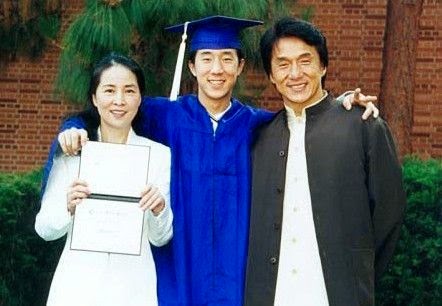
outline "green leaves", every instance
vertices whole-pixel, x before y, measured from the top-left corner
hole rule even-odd
[[[38,21],[38,27],[41,34],[45,37],[52,40],[55,40],[57,36],[61,26],[61,21],[59,17],[54,15],[48,15],[46,16],[39,16]]]
[[[90,4],[85,11],[71,24],[64,37],[62,43],[63,50],[61,55],[56,83],[56,88],[58,92],[74,103],[87,104],[87,92],[89,84],[91,71],[93,63],[112,50],[127,55],[130,49],[132,34],[132,26],[122,6],[113,7],[108,6],[99,1],[94,5]]]
[[[168,95],[171,86],[179,44],[182,36],[165,32],[164,28],[168,26],[213,15],[226,15],[241,18],[247,18],[267,21],[273,17],[290,13],[285,6],[285,1],[251,0],[177,0],[169,1],[147,0],[125,0],[119,5],[112,7],[108,6],[105,2],[97,0],[88,0],[84,11],[70,26],[63,39],[63,48],[56,85],[57,91],[68,100],[74,103],[83,104],[87,102],[86,94],[89,83],[90,70],[94,62],[104,54],[113,51],[133,56],[143,67],[147,80],[147,95]],[[243,39],[244,50],[250,66],[255,65],[259,62],[258,44],[260,33],[265,27],[244,30]],[[192,89],[193,79],[189,73],[184,73],[182,81],[182,89]]]
[[[48,243],[36,235],[34,228],[35,216],[40,199],[39,195],[40,191],[41,171],[37,171],[26,174],[8,174],[0,173],[0,263],[0,305],[45,305],[52,274],[58,261],[61,250],[64,244],[63,239]]]
[[[32,1],[28,0],[24,1],[5,0],[0,3],[0,60],[6,60],[13,58],[17,55],[24,55],[33,58],[40,56],[47,44],[48,40],[54,40],[60,29],[60,16],[61,10],[59,5],[57,5],[58,0]]]
[[[407,158],[403,163],[404,184],[407,194],[407,208],[401,236],[392,263],[378,285],[376,305],[389,305],[434,306],[439,305],[442,298],[442,272],[441,268],[442,238],[441,210],[442,206],[442,160],[421,161],[416,158]],[[63,238],[53,242],[45,242],[34,233],[35,214],[40,201],[39,195],[41,172],[37,171],[26,174],[0,174],[0,305],[41,305],[45,303],[53,273],[57,264],[64,243]]]
[[[404,186],[407,194],[407,205],[404,224],[396,250],[396,254],[386,275],[382,278],[377,290],[377,305],[439,305],[442,298],[442,192],[442,160],[435,160],[421,161],[415,157],[409,157],[404,160],[403,169]]]

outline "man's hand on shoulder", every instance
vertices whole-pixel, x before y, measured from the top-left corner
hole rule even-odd
[[[376,119],[379,115],[379,110],[374,104],[377,100],[376,96],[365,95],[361,93],[361,89],[357,88],[353,93],[349,94],[344,97],[343,106],[345,109],[350,110],[352,107],[352,105],[358,105],[365,108],[362,118],[364,121],[372,115]]]
[[[70,156],[77,155],[81,148],[88,140],[87,130],[82,129],[78,129],[73,127],[65,130],[59,133],[58,137],[58,141],[62,149],[65,154]]]

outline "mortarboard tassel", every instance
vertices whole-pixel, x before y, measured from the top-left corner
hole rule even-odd
[[[189,23],[190,22],[186,22],[184,25],[184,32],[182,36],[182,40],[179,49],[177,60],[172,87],[170,95],[170,101],[176,101],[179,93],[180,87],[180,83],[181,79],[184,56],[186,44],[187,34],[187,27]]]

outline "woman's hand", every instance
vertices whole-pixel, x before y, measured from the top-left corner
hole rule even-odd
[[[64,131],[59,133],[58,137],[58,141],[60,146],[65,154],[69,156],[73,156],[78,154],[78,153],[88,140],[87,130],[83,129],[78,129],[73,127]]]
[[[165,207],[165,200],[158,188],[149,184],[145,186],[145,187],[141,193],[141,199],[139,203],[140,208],[144,211],[148,209],[151,210],[154,215],[158,215]]]
[[[76,206],[81,203],[81,201],[85,198],[87,198],[90,193],[90,191],[86,182],[78,179],[73,181],[73,182],[70,186],[67,193],[67,208],[71,215],[74,215]]]

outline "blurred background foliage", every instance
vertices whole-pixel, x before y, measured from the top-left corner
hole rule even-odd
[[[404,184],[407,194],[407,205],[405,220],[395,254],[389,268],[380,281],[376,291],[377,297],[376,305],[439,306],[442,299],[442,272],[441,267],[442,245],[442,160],[422,161],[412,156],[404,160],[403,166]],[[44,305],[48,294],[53,272],[57,264],[64,242],[64,238],[49,243],[38,237],[34,230],[35,215],[39,207],[39,199],[41,172],[32,172],[25,174],[0,174],[0,263],[0,306],[31,305],[35,306]]]
[[[395,256],[390,264],[388,272],[383,277],[378,285],[377,294],[377,304],[384,305],[436,306],[441,305],[442,297],[442,160],[430,160],[423,162],[414,157],[405,159],[403,166],[403,174],[404,186],[407,196],[407,205],[404,224],[396,250]]]
[[[91,68],[94,62],[110,51],[115,51],[134,57],[142,66],[146,75],[147,95],[161,95],[168,96],[171,87],[181,35],[167,33],[164,28],[171,25],[178,24],[212,15],[224,15],[265,21],[288,14],[289,10],[285,7],[287,1],[279,0],[178,0],[169,1],[147,0],[87,0],[84,10],[72,23],[63,37],[62,46],[62,51],[56,86],[58,93],[67,100],[81,105],[85,103]],[[253,29],[243,31],[243,45],[249,66],[259,65],[258,42],[261,30]],[[182,93],[194,91],[194,83],[190,74],[185,67],[182,82]],[[238,90],[242,88],[240,83]]]
[[[40,170],[25,174],[0,174],[0,280],[0,306],[45,305],[52,277],[64,244],[64,239],[52,242],[46,242],[37,236],[34,229],[35,216],[39,205],[41,174]]]
[[[0,3],[0,61],[4,61],[12,59],[18,55],[24,55],[34,59],[41,55],[48,41],[54,41],[59,33],[61,22],[61,0],[2,0]]]

